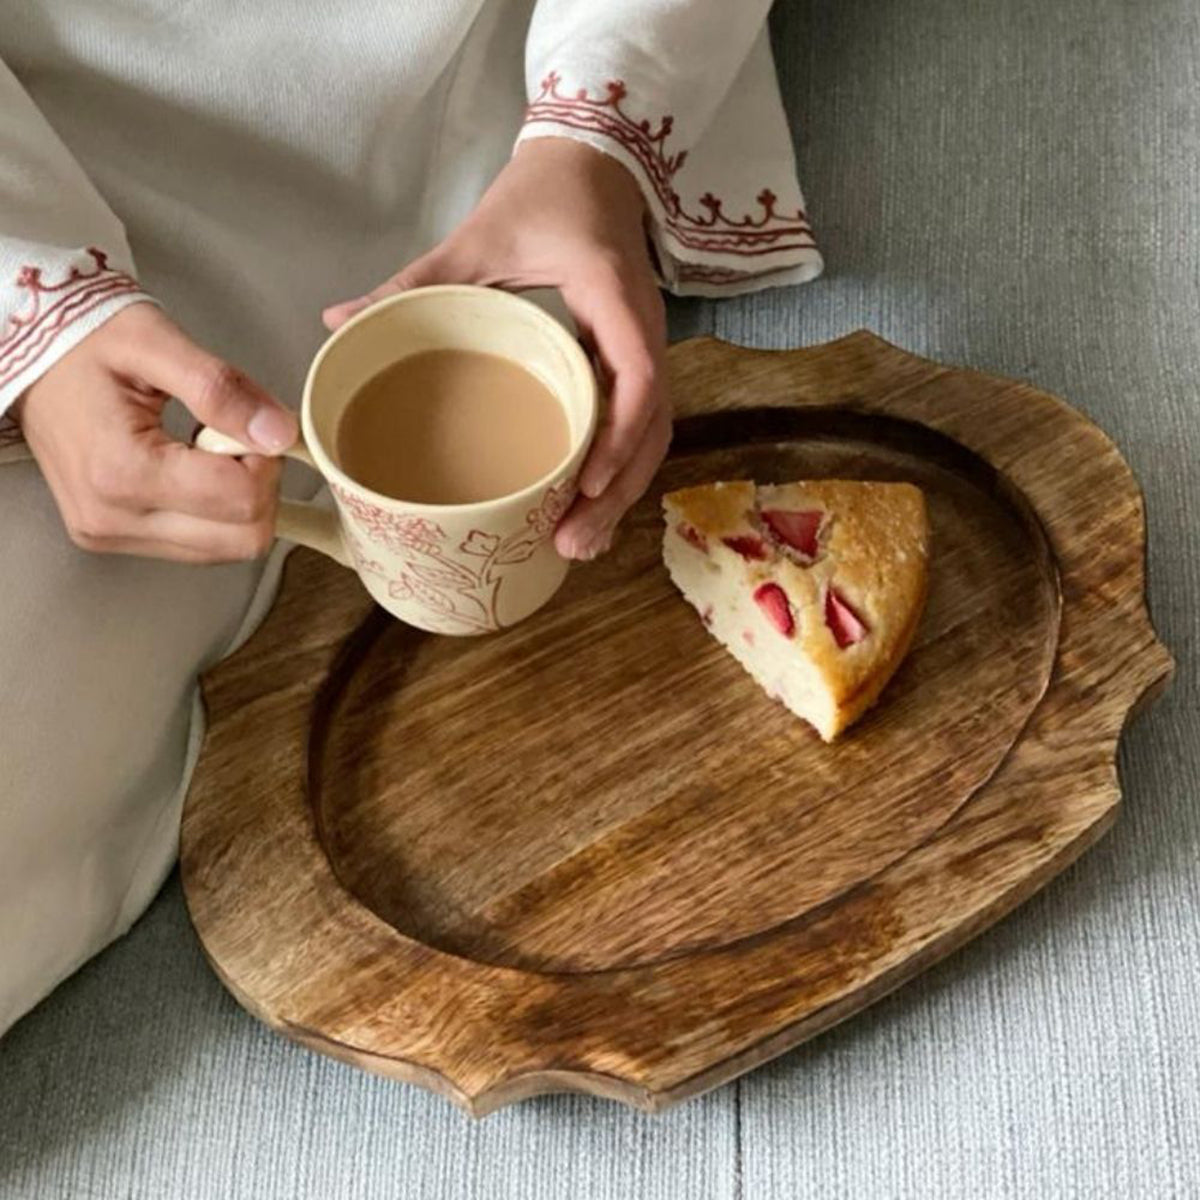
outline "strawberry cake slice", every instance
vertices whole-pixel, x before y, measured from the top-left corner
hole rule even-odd
[[[929,530],[923,493],[910,484],[829,480],[760,487],[749,481],[715,483],[676,491],[664,496],[664,560],[671,578],[713,634],[765,690],[831,741],[873,704],[909,649],[923,608],[926,591]]]

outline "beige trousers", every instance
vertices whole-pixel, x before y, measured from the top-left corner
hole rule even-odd
[[[151,901],[175,859],[182,799],[203,731],[196,675],[247,636],[269,605],[282,560],[280,549],[264,563],[201,567],[81,552],[70,543],[40,472],[29,460],[0,465],[0,859],[0,1034],[86,960],[128,929]]]

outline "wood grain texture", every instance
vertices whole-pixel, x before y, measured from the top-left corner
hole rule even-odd
[[[292,556],[277,607],[254,639],[204,679],[211,726],[184,813],[183,874],[190,911],[213,967],[244,1005],[290,1037],[373,1070],[435,1088],[476,1114],[541,1091],[577,1088],[654,1110],[726,1080],[858,1010],[970,937],[1037,889],[1104,831],[1118,806],[1115,747],[1128,713],[1169,679],[1172,661],[1154,636],[1145,608],[1141,494],[1120,455],[1100,431],[1059,400],[1021,384],[924,362],[862,332],[822,348],[758,353],[705,339],[672,348],[673,391],[680,416],[673,454],[613,556],[575,572],[551,606],[527,623],[487,640],[434,639],[377,613],[353,575],[303,551]],[[766,698],[708,636],[672,589],[658,560],[660,492],[718,476],[774,481],[824,475],[909,479],[926,489],[934,534],[930,603],[912,654],[876,709],[832,749]]]

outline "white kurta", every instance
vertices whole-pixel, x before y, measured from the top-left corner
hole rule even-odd
[[[765,33],[768,0],[355,0],[334,5],[128,0],[118,6],[91,0],[0,1],[0,414],[54,362],[123,306],[153,298],[205,347],[231,360],[287,402],[295,402],[308,361],[323,338],[321,308],[364,292],[445,235],[472,207],[522,136],[565,136],[589,142],[626,164],[645,193],[661,280],[677,293],[715,294],[813,278],[822,267],[806,217]],[[8,768],[0,797],[0,1030],[136,917],[173,861],[188,742],[195,748],[194,676],[262,606],[261,567],[191,568],[87,556],[68,546],[34,465],[10,462],[0,473],[5,582],[0,597],[0,755]],[[24,457],[17,430],[0,416],[0,461]]]

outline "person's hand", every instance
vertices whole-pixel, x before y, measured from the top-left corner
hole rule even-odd
[[[663,302],[654,278],[644,228],[644,205],[637,183],[624,167],[595,149],[567,139],[543,138],[523,142],[470,216],[439,245],[383,282],[366,296],[332,306],[324,312],[325,325],[334,330],[368,304],[390,294],[428,284],[458,282],[519,289],[558,287],[579,328],[581,339],[598,365],[601,385],[609,391],[609,408],[580,476],[581,495],[556,532],[556,547],[566,557],[591,558],[607,549],[620,516],[645,492],[669,445],[672,424],[664,368],[666,336]]]
[[[61,358],[21,397],[16,412],[27,442],[48,483],[72,540],[83,549],[201,562],[247,559],[264,554],[271,541],[280,462],[277,458],[253,455],[237,459],[210,454],[169,438],[160,420],[168,398],[175,395],[201,422],[274,456],[289,446],[298,434],[296,417],[236,369],[196,345],[153,304],[139,303],[120,311]]]

